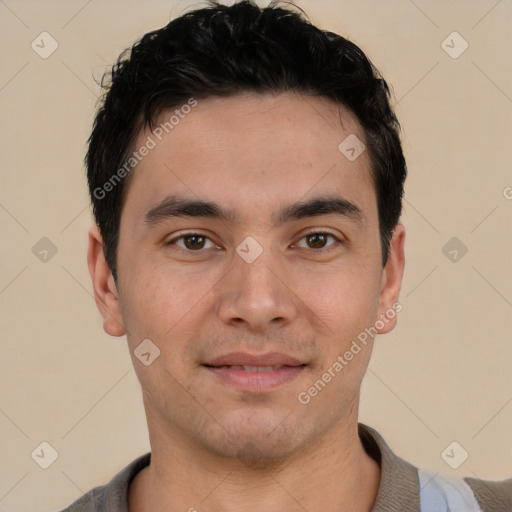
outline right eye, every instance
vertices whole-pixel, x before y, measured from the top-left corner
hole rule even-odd
[[[203,252],[206,241],[209,241],[212,245],[212,247],[217,247],[210,239],[210,238],[203,234],[194,232],[189,232],[183,234],[168,241],[167,241],[165,245],[176,245],[181,248],[189,252]],[[179,245],[176,241],[183,241],[183,245]]]

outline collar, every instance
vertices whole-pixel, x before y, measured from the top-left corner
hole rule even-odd
[[[398,510],[406,510],[410,512],[420,512],[419,481],[417,468],[394,454],[382,437],[377,431],[366,425],[359,423],[358,428],[360,438],[365,450],[381,467],[381,477],[375,502],[371,512],[394,512]]]

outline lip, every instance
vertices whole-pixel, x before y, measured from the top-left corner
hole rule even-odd
[[[223,383],[234,387],[243,392],[260,392],[269,391],[277,388],[296,379],[301,373],[305,371],[306,366],[284,366],[277,369],[265,371],[246,371],[242,369],[227,367],[228,366],[216,367],[203,366],[208,372]]]
[[[223,383],[244,392],[259,392],[270,391],[294,380],[306,370],[307,365],[299,360],[285,354],[277,353],[270,353],[262,355],[253,355],[239,352],[222,355],[202,365],[208,372]],[[240,366],[261,367],[280,366],[278,368],[262,371],[249,371],[245,370]]]
[[[277,366],[279,365],[292,367],[306,364],[301,361],[288,355],[276,352],[259,355],[255,355],[242,352],[234,352],[215,358],[203,364],[210,366]]]

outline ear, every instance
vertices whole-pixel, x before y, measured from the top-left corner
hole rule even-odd
[[[380,335],[392,330],[396,324],[396,314],[402,309],[402,305],[398,302],[404,269],[405,263],[404,247],[405,239],[405,227],[399,223],[394,230],[389,249],[388,259],[383,271],[379,301],[379,318],[383,327],[377,329]]]
[[[88,247],[87,260],[90,274],[92,279],[95,301],[103,319],[103,328],[105,332],[112,336],[123,336],[126,332],[122,320],[117,288],[112,273],[105,260],[103,248],[103,240],[98,226],[94,225],[89,229],[88,240]]]

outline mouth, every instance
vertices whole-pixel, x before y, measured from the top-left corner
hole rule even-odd
[[[233,370],[242,370],[248,372],[267,372],[283,368],[290,367],[286,365],[266,366],[258,366],[236,365],[225,365],[219,366],[203,365],[209,368],[225,368]],[[298,366],[304,366],[303,364]]]
[[[242,353],[233,353],[213,360],[202,366],[216,379],[224,384],[245,392],[261,392],[275,389],[296,379],[300,374],[306,370],[307,364],[283,354],[274,353],[258,356]]]

